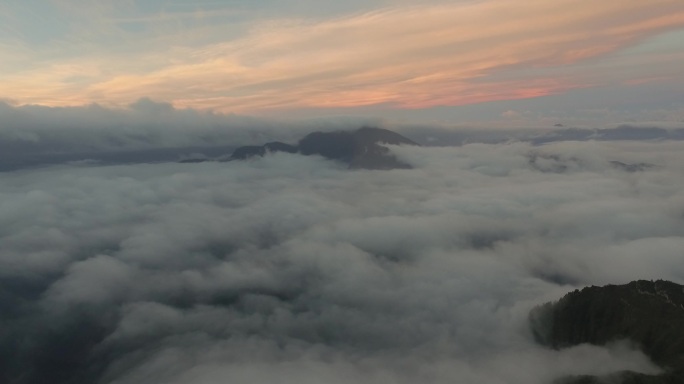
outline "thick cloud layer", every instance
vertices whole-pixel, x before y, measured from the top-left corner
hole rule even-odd
[[[471,144],[456,148],[391,148],[415,170],[351,171],[324,159],[280,153],[246,162],[186,164],[169,163],[109,166],[73,165],[0,173],[0,381],[14,383],[252,383],[276,381],[286,383],[545,383],[566,374],[598,374],[627,369],[653,373],[659,369],[626,341],[604,348],[582,346],[562,351],[549,351],[534,344],[527,322],[528,309],[581,286],[661,278],[684,283],[681,251],[684,247],[684,142],[592,142],[532,144]],[[643,171],[631,172],[610,162],[653,164]]]

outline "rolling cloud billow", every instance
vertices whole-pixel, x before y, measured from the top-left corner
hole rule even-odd
[[[285,383],[547,383],[568,375],[600,375],[625,370],[656,374],[661,368],[627,340],[604,347],[582,345],[558,351],[536,344],[527,319],[531,308],[581,287],[646,279],[684,280],[681,251],[684,247],[684,151],[684,141],[558,141],[542,145],[521,142],[465,144],[459,147],[388,146],[393,155],[413,168],[384,171],[349,169],[346,165],[320,157],[278,152],[246,161],[101,165],[96,163],[62,164],[0,173],[0,381],[13,384],[54,383],[254,383],[275,381]]]

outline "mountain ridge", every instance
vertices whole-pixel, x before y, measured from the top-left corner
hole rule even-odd
[[[279,152],[296,153],[306,156],[317,155],[348,164],[350,169],[370,169],[374,170],[405,169],[411,168],[411,166],[397,159],[383,144],[396,145],[406,145],[419,146],[419,144],[395,132],[386,129],[370,127],[363,127],[353,131],[313,132],[300,139],[296,145],[275,141],[259,146],[244,146],[236,149],[228,160],[244,160],[254,157],[262,157],[269,153]]]

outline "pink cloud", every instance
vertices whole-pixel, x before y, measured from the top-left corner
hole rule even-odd
[[[653,35],[684,26],[684,4],[680,0],[624,1],[530,0],[487,0],[471,3],[453,3],[391,8],[330,20],[279,20],[258,24],[245,36],[236,40],[199,47],[172,46],[172,37],[164,40],[169,48],[152,56],[141,52],[131,57],[118,56],[77,58],[28,71],[2,76],[4,95],[25,102],[56,104],[97,102],[126,104],[142,96],[172,101],[178,106],[245,112],[295,108],[348,107],[382,104],[404,109],[536,97],[563,92],[570,89],[600,85],[602,76],[615,76],[608,67],[573,66],[636,44]],[[79,66],[86,67],[87,78],[76,83],[66,82],[67,73]],[[632,72],[618,81],[631,81]],[[552,69],[553,77],[545,73]],[[646,72],[642,77],[654,76]]]

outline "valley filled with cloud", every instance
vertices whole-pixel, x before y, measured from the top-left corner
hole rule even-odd
[[[622,284],[637,279],[664,279],[684,283],[684,196],[684,141],[555,141],[541,146],[527,142],[475,143],[454,147],[389,147],[398,158],[414,168],[387,171],[353,170],[322,157],[280,153],[239,162],[103,164],[85,161],[0,172],[0,270],[2,326],[0,330],[0,380],[15,383],[215,383],[219,382],[348,383],[545,383],[570,374],[602,374],[628,369],[652,374],[660,369],[628,341],[604,347],[583,345],[557,352],[535,344],[527,318],[531,308],[588,285]]]

